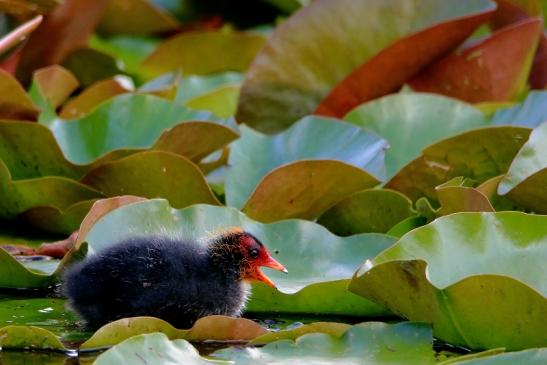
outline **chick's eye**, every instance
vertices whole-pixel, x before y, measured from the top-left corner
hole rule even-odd
[[[259,253],[257,249],[251,249],[249,253],[252,258],[257,258],[259,255]]]

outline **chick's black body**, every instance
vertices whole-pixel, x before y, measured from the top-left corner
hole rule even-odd
[[[153,316],[163,319],[180,328],[190,327],[199,317],[216,314],[236,316],[242,311],[247,297],[247,287],[241,280],[240,266],[242,258],[236,254],[225,254],[222,249],[230,246],[230,242],[206,247],[191,241],[183,241],[165,237],[151,237],[147,238],[134,238],[115,245],[92,256],[68,269],[64,276],[63,292],[69,299],[70,306],[80,314],[89,326],[96,327],[120,318],[136,316]]]

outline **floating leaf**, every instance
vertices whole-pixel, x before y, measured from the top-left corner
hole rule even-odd
[[[35,71],[33,75],[33,84],[30,91],[30,95],[34,98],[35,103],[43,108],[46,105],[50,105],[54,109],[61,105],[79,85],[79,82],[71,72],[58,65],[53,65]]]
[[[433,92],[453,97],[470,102],[497,101],[515,100],[525,89],[542,26],[542,20],[538,18],[531,18],[501,29],[482,41],[474,44],[455,53],[428,67],[409,82],[410,86],[417,91]]]
[[[234,116],[237,108],[237,101],[239,96],[240,86],[238,85],[225,86],[212,91],[206,94],[198,96],[187,101],[186,101],[185,105],[193,109],[211,111],[216,116],[220,118],[226,118]]]
[[[338,203],[327,211],[318,219],[318,223],[326,227],[335,234],[345,236],[360,233],[375,232],[384,233],[401,221],[416,214],[413,208],[412,201],[402,194],[391,190],[374,190],[370,189],[358,192],[346,198]]]
[[[272,132],[284,129],[300,118],[315,111],[324,115],[342,116],[361,103],[396,91],[407,79],[436,58],[452,49],[469,36],[494,10],[494,4],[487,0],[465,1],[396,1],[387,3],[383,1],[319,0],[295,13],[277,28],[250,68],[242,88],[236,119],[262,131]]]
[[[33,326],[7,326],[0,329],[0,346],[3,349],[22,349],[45,350],[50,350],[65,351],[66,349],[57,337],[49,331],[39,327]]]
[[[442,215],[446,215],[459,212],[493,212],[494,209],[488,198],[479,189],[463,186],[463,178],[459,177],[451,180],[435,188],[440,204],[438,214]]]
[[[235,340],[244,341],[248,341],[265,334],[268,331],[252,320],[246,319],[215,315],[198,319],[190,329],[177,329],[168,323],[160,319],[152,317],[138,317],[121,319],[107,324],[96,331],[93,336],[81,345],[80,349],[96,349],[113,346],[134,336],[150,333],[159,332],[163,333],[170,339],[184,339],[190,341],[203,341],[207,340],[226,341],[231,341]]]
[[[117,34],[121,34],[144,35],[160,33],[176,30],[179,26],[177,21],[168,13],[164,11],[152,1],[142,0],[110,0],[104,15],[99,24],[98,29],[101,33],[110,35]]]
[[[436,201],[435,187],[455,177],[461,176],[473,179],[479,184],[491,178],[505,173],[515,155],[528,138],[530,132],[529,128],[515,127],[488,127],[467,132],[438,142],[425,148],[420,157],[410,163],[398,172],[384,187],[399,191],[403,193],[414,201],[424,196],[432,201]]]
[[[544,329],[547,324],[547,287],[544,277],[544,264],[547,253],[547,217],[514,212],[492,213],[459,213],[440,218],[429,224],[409,232],[396,243],[371,261],[367,261],[356,273],[350,284],[350,290],[384,305],[408,319],[432,323],[435,336],[450,343],[477,349],[504,347],[511,350],[547,346],[547,334]]]
[[[78,228],[83,219],[87,214],[96,199],[78,201],[64,209],[51,206],[42,206],[34,207],[22,213],[21,218],[30,223],[35,227],[43,230],[41,231],[68,235]]]
[[[68,0],[63,2],[47,15],[37,29],[32,33],[23,49],[17,70],[17,77],[25,82],[29,80],[32,72],[39,68],[53,64],[59,64],[73,51],[86,45],[88,39],[103,13],[109,1],[105,0]]]
[[[269,172],[285,164],[306,159],[330,159],[342,161],[355,166],[363,168],[381,177],[383,162],[383,153],[388,143],[379,137],[362,129],[335,119],[309,116],[304,118],[295,124],[289,129],[275,136],[267,136],[241,125],[241,138],[232,145],[229,161],[230,169],[227,175],[226,181],[227,201],[228,205],[241,208],[261,180]]]
[[[432,94],[412,93],[402,93],[384,97],[359,106],[346,115],[345,119],[362,127],[370,129],[388,140],[390,147],[386,152],[385,160],[387,175],[391,177],[400,169],[419,155],[421,150],[428,145],[442,139],[470,129],[486,126],[488,121],[479,110],[459,101]]]
[[[496,112],[492,119],[492,125],[512,125],[523,126],[531,128],[535,128],[543,122],[547,120],[547,91],[532,91],[522,103],[511,108],[503,109]]]
[[[498,193],[501,195],[506,195],[512,200],[529,209],[537,212],[541,214],[547,214],[547,146],[545,142],[547,141],[547,121],[546,121],[533,130],[528,140],[522,147],[513,161],[507,173],[501,181],[498,187]]]
[[[93,254],[115,242],[120,242],[132,235],[169,234],[197,239],[207,237],[208,233],[230,226],[239,226],[251,232],[267,245],[271,252],[279,251],[278,258],[289,270],[289,275],[276,272],[268,273],[281,292],[266,286],[258,284],[254,286],[254,293],[248,306],[250,311],[269,312],[345,314],[364,315],[384,315],[388,314],[382,308],[347,292],[346,287],[349,278],[360,261],[366,257],[371,258],[394,242],[394,237],[377,234],[364,234],[343,238],[335,236],[319,225],[308,221],[292,220],[269,224],[261,224],[246,217],[236,209],[231,208],[197,205],[181,210],[173,210],[165,200],[152,200],[124,206],[106,215],[95,224],[84,239],[89,243],[89,253]]]
[[[189,100],[211,92],[217,89],[233,85],[239,85],[243,80],[243,74],[236,72],[224,72],[205,76],[191,75],[181,79],[177,92],[176,101],[185,102]]]
[[[98,365],[109,365],[113,364],[126,365],[140,363],[160,365],[181,364],[181,363],[193,365],[222,364],[228,365],[232,363],[230,362],[203,359],[200,355],[198,351],[188,342],[184,340],[178,340],[170,341],[167,336],[161,333],[153,333],[149,334],[136,336],[130,338],[100,355],[93,364]]]
[[[158,151],[149,151],[135,154],[115,161],[107,162],[90,171],[81,181],[85,184],[96,189],[106,196],[133,195],[151,198],[167,198],[173,207],[180,208],[199,203],[210,204],[219,204],[198,167],[184,157],[175,154]],[[174,188],[178,185],[182,188]]]
[[[23,288],[44,288],[54,284],[57,280],[57,277],[53,274],[34,271],[26,267],[3,249],[0,247],[0,288],[14,288],[18,289]],[[0,341],[2,337],[0,336]]]
[[[346,163],[334,160],[302,160],[274,169],[262,179],[242,209],[245,214],[254,219],[264,222],[271,222],[283,219],[292,218],[314,219],[318,217],[335,204],[346,197],[358,191],[375,186],[380,182],[365,171]]]
[[[87,88],[81,93],[67,102],[63,107],[59,115],[62,119],[71,119],[80,118],[92,111],[99,104],[113,97],[130,91],[127,84],[120,79],[116,77],[96,82]]]
[[[459,361],[457,360],[448,362],[444,362],[438,365],[448,364],[455,365],[513,365],[517,364],[536,365],[541,365],[547,363],[547,349],[542,348],[540,349],[531,349],[515,352],[496,354],[492,356],[488,356]]]
[[[118,66],[116,59],[109,55],[93,49],[87,48],[80,48],[67,55],[63,62],[63,66],[70,70],[78,79],[84,88],[104,79],[110,78],[122,73]]]
[[[102,197],[101,193],[75,181],[66,178],[53,176],[33,179],[12,181],[10,174],[5,164],[0,161],[0,194],[4,198],[0,200],[0,216],[5,219],[14,217],[32,208],[46,206],[56,207],[60,209],[64,209],[73,204],[80,201]]]
[[[142,62],[139,72],[146,80],[166,73],[181,69],[185,75],[203,75],[226,71],[245,71],[259,50],[265,44],[265,37],[259,34],[219,31],[182,33],[160,44],[150,56]]]
[[[39,112],[39,110],[28,95],[19,82],[8,73],[0,68],[0,93],[3,97],[0,101],[0,117],[7,118],[35,120]]]
[[[70,120],[55,120],[48,124],[67,159],[73,163],[84,164],[90,163],[107,153],[120,148],[145,148],[150,147],[165,129],[187,120],[206,120],[211,119],[210,113],[194,111],[177,104],[155,96],[122,94],[102,104],[91,113],[80,119]]]
[[[284,340],[271,343],[261,348],[247,348],[239,349],[233,348],[217,351],[211,355],[216,358],[231,360],[236,364],[279,364],[285,365],[298,363],[307,364],[326,365],[343,363],[348,364],[410,364],[431,365],[435,363],[434,353],[431,348],[432,338],[430,328],[423,324],[405,322],[391,325],[377,322],[371,322],[357,325],[349,329],[340,337],[319,333],[307,334],[296,339],[296,341]]]
[[[291,329],[276,331],[267,333],[256,338],[251,341],[252,345],[261,344],[265,344],[280,340],[296,340],[297,338],[309,333],[323,333],[338,337],[342,336],[346,331],[352,327],[351,325],[343,323],[329,322],[315,322],[310,324],[304,325]]]

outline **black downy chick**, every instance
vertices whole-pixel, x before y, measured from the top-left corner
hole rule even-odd
[[[264,245],[254,236],[236,227],[215,238],[205,246],[193,241],[182,241],[167,237],[146,237],[133,238],[110,247],[69,268],[63,276],[63,291],[69,300],[69,304],[86,322],[89,327],[97,327],[121,318],[137,316],[154,316],[167,321],[179,328],[189,328],[198,318],[209,315],[239,316],[244,308],[249,292],[248,280],[259,280],[275,288],[272,281],[260,271],[259,267],[264,266],[286,272],[285,267],[271,257]]]

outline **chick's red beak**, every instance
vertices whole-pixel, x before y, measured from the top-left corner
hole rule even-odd
[[[265,253],[264,257],[258,262],[253,271],[249,276],[251,278],[265,283],[272,288],[276,288],[276,287],[272,280],[268,277],[261,271],[259,267],[262,266],[270,268],[281,271],[286,273],[288,272],[286,268],[266,252]]]

